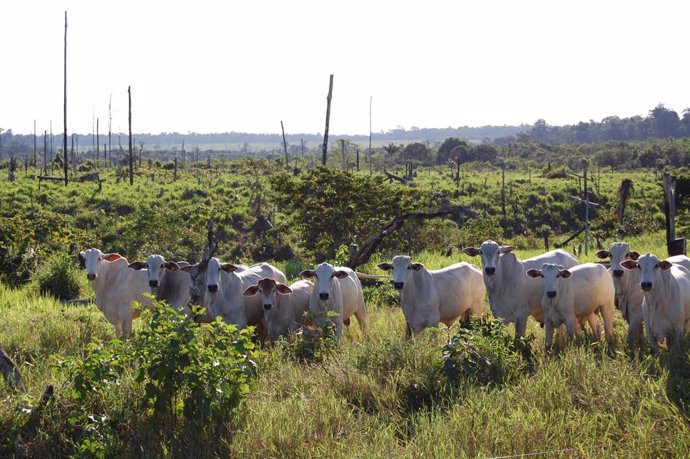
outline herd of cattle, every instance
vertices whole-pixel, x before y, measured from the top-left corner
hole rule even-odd
[[[515,248],[487,240],[477,248],[464,248],[464,253],[472,257],[480,255],[482,270],[464,261],[438,270],[430,270],[406,256],[395,256],[391,263],[379,263],[381,270],[392,270],[393,285],[399,291],[408,334],[417,334],[428,327],[449,326],[456,320],[482,315],[486,295],[493,315],[515,325],[516,337],[525,334],[528,316],[532,317],[545,327],[546,347],[551,347],[555,329],[572,337],[586,321],[595,337],[600,338],[600,315],[607,341],[613,338],[613,318],[616,305],[628,325],[628,342],[631,346],[642,337],[643,327],[652,350],[658,352],[659,342],[666,339],[669,347],[690,331],[690,257],[676,256],[661,260],[649,253],[641,256],[622,241],[613,243],[608,251],[597,251],[597,257],[611,260],[609,269],[598,263],[582,263],[561,249],[520,261],[513,252]],[[342,336],[343,328],[355,315],[362,330],[366,331],[366,310],[360,279],[371,276],[326,263],[300,273],[303,279],[288,285],[284,273],[266,262],[249,267],[222,262],[214,257],[208,261],[202,305],[207,313],[196,320],[209,321],[218,317],[241,328],[254,324],[272,340],[297,331],[311,318],[334,321],[336,340]],[[168,261],[159,255],[150,255],[146,261],[130,263],[117,253],[105,253],[93,248],[79,254],[95,293],[95,303],[115,329],[116,337],[127,336],[132,332],[132,321],[140,312],[131,305],[135,301],[150,308],[154,297],[192,316],[190,304],[194,287],[190,273],[197,265]]]

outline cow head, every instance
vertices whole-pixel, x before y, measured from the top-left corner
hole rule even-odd
[[[487,240],[482,243],[478,249],[477,248],[469,247],[462,250],[466,255],[473,256],[481,255],[481,260],[483,268],[484,274],[490,276],[495,274],[500,255],[512,252],[517,248],[513,246],[501,246],[496,242],[492,240]]]
[[[628,243],[623,242],[614,242],[610,247],[609,251],[601,250],[596,253],[596,257],[603,259],[610,258],[611,275],[615,278],[620,278],[624,275],[625,271],[621,264],[623,261],[628,259],[633,260],[637,260],[640,256],[638,252],[630,251]]]
[[[209,259],[206,276],[208,293],[214,294],[218,292],[220,283],[221,270],[230,274],[239,268],[236,265],[228,263],[221,263],[216,257]]]
[[[111,253],[105,254],[98,249],[92,248],[84,252],[83,251],[79,253],[80,258],[84,260],[84,264],[87,274],[87,279],[91,281],[96,280],[99,276],[104,264],[115,261],[123,257],[116,253]]]
[[[621,264],[625,269],[630,270],[638,269],[640,272],[640,287],[645,292],[650,292],[653,288],[655,279],[661,269],[663,271],[670,269],[673,264],[665,260],[660,260],[655,256],[650,253],[641,256],[636,260],[629,259],[622,262]]]
[[[166,261],[164,257],[160,255],[152,255],[147,258],[146,262],[135,261],[135,262],[129,264],[129,268],[136,270],[147,269],[148,273],[149,283],[150,288],[154,291],[160,286],[165,270],[176,271],[180,268],[177,263],[170,261]]]
[[[410,257],[406,256],[395,256],[392,261],[392,263],[381,263],[377,266],[382,270],[393,270],[393,285],[395,289],[402,290],[412,271],[418,271],[425,267],[420,263],[413,263]]]
[[[332,293],[332,284],[335,278],[342,279],[348,276],[347,271],[341,270],[336,270],[330,263],[321,263],[313,270],[305,270],[300,273],[300,276],[304,278],[309,278],[316,277],[316,281],[314,283],[314,288],[318,295],[320,300],[324,301],[328,301]]]
[[[558,290],[558,278],[566,279],[571,276],[571,272],[563,267],[563,266],[550,263],[544,263],[541,270],[535,269],[529,269],[525,271],[526,275],[532,278],[538,278],[540,277],[544,279],[544,292],[548,299],[552,299],[556,298]]]
[[[286,295],[292,293],[292,291],[289,286],[278,282],[274,279],[270,278],[262,278],[258,283],[247,288],[243,293],[244,296],[253,296],[257,294],[261,294],[263,308],[267,313],[272,310],[277,303],[276,298],[276,294]]]

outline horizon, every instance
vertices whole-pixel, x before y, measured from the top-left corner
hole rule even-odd
[[[182,2],[120,2],[117,9],[83,0],[61,1],[39,0],[31,3],[11,2],[3,7],[0,29],[6,67],[0,86],[0,129],[32,135],[34,119],[37,133],[52,129],[54,135],[62,133],[64,16],[67,11],[67,133],[94,133],[97,118],[100,132],[108,132],[108,117],[112,113],[112,131],[127,132],[127,87],[132,87],[132,130],[141,133],[231,133],[280,134],[283,121],[286,135],[321,135],[325,130],[326,100],[330,73],[334,79],[329,135],[348,136],[403,130],[532,125],[541,118],[554,127],[618,117],[644,116],[659,103],[679,113],[690,106],[690,63],[685,57],[685,18],[690,17],[690,4],[675,2],[613,2],[574,1],[554,3],[542,0],[519,4],[505,0],[484,4],[431,0],[422,7],[413,2],[338,2],[322,5],[307,1],[227,4],[201,0],[192,7]]]

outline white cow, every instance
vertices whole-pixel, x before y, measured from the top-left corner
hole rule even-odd
[[[361,283],[355,272],[348,267],[335,267],[328,263],[321,263],[313,270],[304,270],[300,275],[307,278],[316,277],[315,285],[309,301],[309,311],[316,314],[325,314],[332,310],[337,314],[333,319],[336,328],[335,332],[337,341],[342,335],[343,325],[349,325],[351,316],[355,315],[362,331],[366,331],[366,312]]]
[[[114,325],[116,337],[128,337],[132,331],[132,320],[140,315],[140,311],[133,308],[132,303],[137,300],[142,306],[151,306],[151,299],[143,295],[149,291],[147,271],[136,271],[129,269],[127,259],[116,253],[109,253],[105,254],[98,249],[92,248],[79,254],[84,263],[87,273],[87,279],[91,282],[95,295],[95,303],[110,323]]]
[[[600,340],[600,332],[596,313],[601,313],[604,323],[604,327],[607,340],[611,344],[613,337],[613,319],[615,295],[615,288],[607,269],[603,265],[594,263],[586,263],[566,269],[559,265],[544,262],[541,269],[530,268],[524,272],[528,277],[536,279],[543,278],[544,287],[541,302],[544,313],[546,344],[547,350],[552,346],[553,330],[565,324],[569,338],[573,338],[579,323],[584,320],[588,320],[595,336]]]
[[[191,317],[191,311],[189,304],[191,299],[190,288],[192,286],[190,274],[180,269],[191,265],[186,262],[180,262],[166,261],[164,257],[160,255],[152,255],[147,258],[146,262],[136,261],[129,265],[130,268],[136,270],[146,269],[148,276],[148,283],[152,294],[156,295],[156,300],[166,302],[175,309],[183,311],[186,315]]]
[[[402,309],[406,320],[409,334],[417,334],[427,327],[438,327],[440,321],[449,327],[459,316],[466,320],[472,315],[481,316],[486,292],[481,271],[469,263],[462,262],[437,270],[429,270],[421,263],[413,263],[409,256],[395,256],[391,263],[379,263],[379,268],[386,270],[393,270],[393,286],[401,292]]]
[[[690,271],[683,266],[677,265],[667,260],[661,261],[649,252],[635,260],[624,260],[621,265],[628,270],[639,269],[640,284],[644,297],[642,304],[642,312],[648,341],[653,351],[658,354],[659,348],[658,342],[666,338],[669,349],[674,343],[680,343],[685,333],[690,331]]]
[[[313,283],[307,280],[300,280],[288,286],[271,278],[263,278],[243,292],[244,296],[252,296],[260,294],[262,302],[264,318],[269,339],[274,341],[281,337],[297,331],[307,322],[305,315],[309,305],[309,299],[314,288]]]
[[[543,324],[543,311],[541,305],[541,298],[543,291],[543,282],[528,277],[524,274],[527,269],[533,268],[538,269],[545,263],[554,263],[569,268],[580,264],[577,259],[563,250],[554,250],[535,257],[520,261],[513,252],[517,248],[513,246],[501,246],[493,240],[486,240],[478,249],[470,247],[463,249],[464,253],[470,256],[481,255],[484,282],[486,287],[492,314],[507,323],[515,323],[516,338],[525,335],[528,315]]]
[[[639,252],[631,251],[628,244],[624,242],[613,242],[608,251],[601,250],[596,253],[597,257],[603,259],[610,258],[610,272],[613,279],[619,309],[628,325],[627,343],[631,345],[641,338],[643,323],[642,304],[644,296],[640,286],[640,280],[639,269],[627,270],[620,264],[628,259],[636,261],[639,257]],[[669,262],[683,266],[690,270],[690,258],[680,255],[667,258]]]
[[[209,260],[207,270],[207,289],[210,296],[203,302],[207,303],[207,308],[213,317],[221,316],[225,322],[235,324],[240,328],[244,328],[248,325],[260,325],[263,317],[261,298],[257,296],[248,297],[243,296],[243,291],[263,278],[270,277],[281,283],[286,283],[286,277],[280,270],[267,263],[262,263],[246,268],[228,263],[222,263],[215,257]]]

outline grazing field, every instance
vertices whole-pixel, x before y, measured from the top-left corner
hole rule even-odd
[[[377,264],[403,252],[432,270],[460,261],[480,264],[460,251],[490,238],[515,246],[521,260],[544,252],[544,233],[547,229],[552,243],[564,241],[581,226],[582,207],[574,198],[584,184],[571,174],[550,178],[545,168],[511,168],[505,175],[506,214],[501,210],[502,169],[480,164],[463,166],[460,182],[454,182],[454,167],[417,168],[416,187],[386,182],[380,173],[347,173],[300,164],[299,175],[281,173],[281,164],[265,160],[247,159],[190,165],[175,174],[172,168],[144,163],[131,186],[113,170],[101,171],[102,189],[94,182],[40,185],[22,170],[14,183],[0,178],[0,344],[19,368],[26,392],[0,381],[0,457],[438,457],[687,457],[690,453],[690,369],[687,339],[678,354],[651,355],[647,346],[626,347],[627,324],[616,310],[613,344],[606,345],[585,332],[570,343],[545,353],[543,329],[530,318],[526,339],[513,341],[514,328],[492,320],[487,302],[484,320],[433,329],[407,339],[398,293],[388,282],[364,287],[369,329],[350,326],[338,343],[329,338],[329,331],[312,329],[270,345],[220,322],[200,326],[159,305],[156,312],[143,311],[130,340],[115,340],[113,329],[94,304],[69,304],[58,299],[90,298],[93,294],[76,254],[91,247],[121,254],[134,262],[156,252],[171,260],[199,261],[204,246],[208,219],[214,219],[220,260],[238,262],[271,261],[293,282],[302,270],[324,260],[344,265],[350,243],[361,244],[398,215],[408,212],[432,212],[451,206],[464,206],[477,214],[411,221],[386,238],[358,272],[383,275]],[[650,170],[608,173],[593,169],[592,200],[603,204],[592,212],[591,250],[585,255],[583,234],[564,246],[582,261],[595,261],[594,252],[618,239],[621,229],[616,216],[619,186],[626,177],[634,182],[622,230],[633,250],[666,256],[660,175]],[[259,215],[268,218],[273,229],[256,228]],[[401,168],[387,170],[402,175]]]

